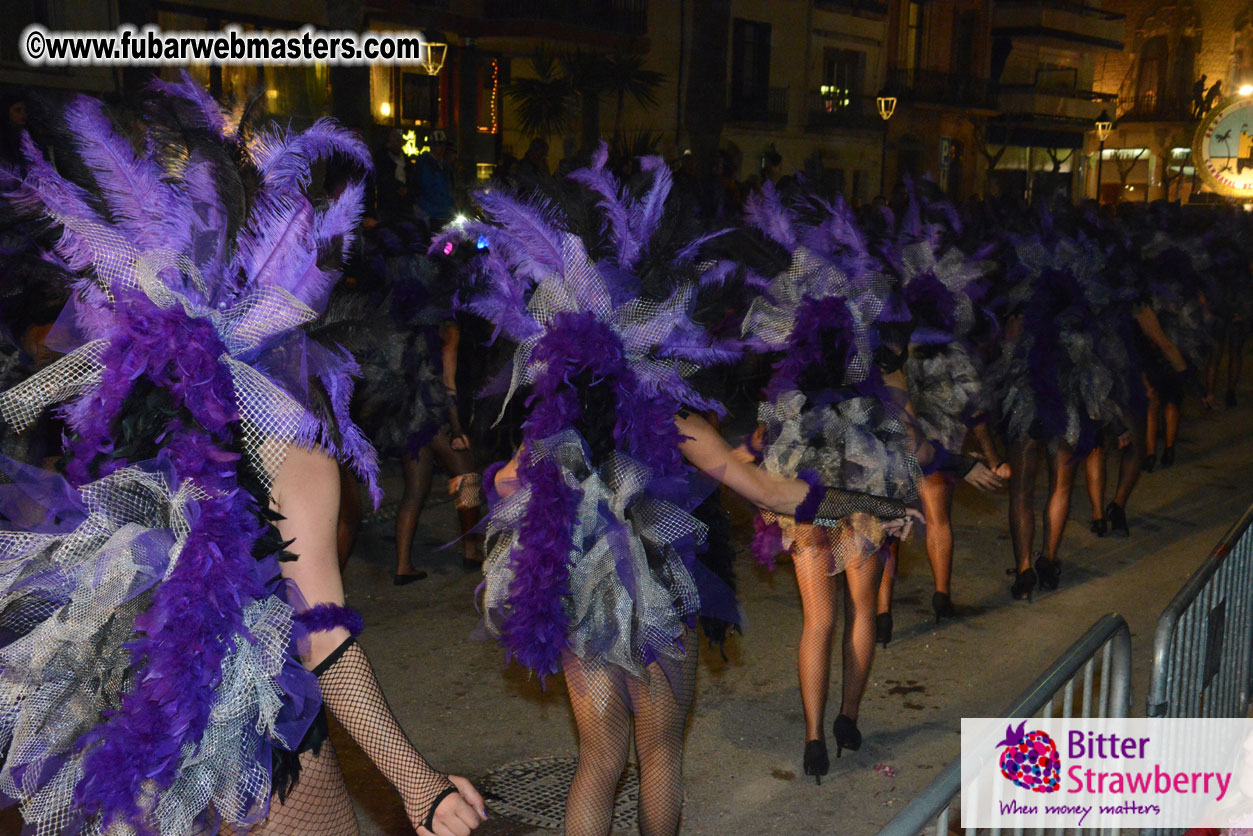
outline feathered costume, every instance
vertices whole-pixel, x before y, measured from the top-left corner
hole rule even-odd
[[[1104,316],[1106,307],[1119,299],[1107,281],[1108,254],[1094,241],[1080,234],[1074,236],[1053,225],[1049,211],[1041,209],[1041,231],[1033,236],[1013,236],[1014,247],[1004,250],[1014,258],[1007,271],[1012,285],[1003,297],[1009,313],[1022,315],[1017,334],[1008,330],[1001,356],[989,368],[988,380],[996,394],[1003,437],[1012,444],[1030,439],[1046,443],[1063,442],[1081,456],[1100,443],[1100,432],[1106,425],[1129,426],[1126,418],[1129,359],[1116,366],[1109,352],[1115,348],[1105,333],[1114,321]]]
[[[989,266],[978,255],[970,257],[951,242],[961,231],[960,220],[947,204],[941,204],[949,224],[923,219],[923,211],[934,215],[935,205],[922,203],[911,193],[911,201],[893,247],[887,247],[885,255],[899,278],[901,296],[911,315],[910,349],[904,368],[916,422],[926,438],[942,445],[947,452],[956,453],[962,449],[968,428],[986,418],[990,405],[977,355],[966,342],[976,324],[978,304],[984,293],[983,281]]]
[[[890,288],[846,204],[817,201],[798,208],[818,221],[806,223],[793,208],[785,206],[768,185],[746,203],[747,222],[792,254],[789,268],[770,279],[761,296],[751,304],[742,332],[758,350],[780,356],[765,391],[768,400],[759,406],[759,423],[766,429],[761,461],[769,471],[862,494],[861,502],[848,505],[847,527],[855,537],[831,536],[829,573],[842,572],[846,561],[872,555],[886,539],[880,520],[902,515],[904,503],[915,498],[921,472],[902,400],[885,385],[875,358],[880,345],[874,327],[886,308]],[[754,546],[759,560],[770,565],[781,546],[792,546],[792,520],[763,511],[759,518]]]
[[[377,234],[380,239],[367,255],[368,269],[382,277],[385,294],[376,304],[388,315],[370,350],[359,358],[362,370],[361,393],[356,414],[381,455],[395,458],[405,454],[414,457],[450,420],[453,404],[442,377],[442,346],[438,326],[451,316],[445,296],[439,287],[439,271],[435,262],[422,252],[427,243],[414,236],[399,237],[397,230],[384,228]]]
[[[150,104],[147,134],[133,140],[118,132],[100,102],[80,96],[67,109],[75,146],[57,151],[64,177],[25,138],[26,172],[5,174],[8,202],[46,217],[61,230],[50,259],[73,277],[75,294],[61,324],[80,346],[0,397],[0,415],[17,428],[60,400],[71,433],[66,480],[6,463],[0,555],[0,795],[17,802],[33,834],[152,833],[167,836],[216,832],[221,820],[245,827],[266,817],[272,790],[284,791],[300,745],[328,692],[360,677],[344,675],[352,653],[338,651],[318,679],[297,661],[297,643],[313,631],[361,627],[354,613],[327,603],[308,610],[278,570],[282,546],[266,503],[270,484],[291,445],[319,446],[346,460],[377,493],[374,451],[346,415],[356,366],[348,354],[307,339],[302,328],[318,319],[362,209],[361,175],[316,207],[306,195],[312,164],[333,154],[354,162],[363,177],[370,160],[359,138],[324,119],[302,134],[280,129],[248,131],[187,79],[163,88]]]
[[[734,360],[735,349],[714,343],[691,319],[697,281],[699,241],[689,244],[673,235],[676,214],[667,202],[672,177],[660,158],[642,160],[646,183],[635,192],[619,185],[606,170],[603,145],[590,167],[569,174],[559,200],[539,195],[523,198],[489,190],[476,198],[487,221],[463,224],[434,245],[439,250],[451,239],[488,242],[472,263],[481,288],[467,304],[516,344],[510,391],[530,386],[516,492],[491,507],[482,609],[488,631],[498,636],[513,658],[543,676],[559,671],[565,652],[643,677],[648,664],[678,662],[690,651],[680,639],[702,611],[737,621],[733,598],[696,559],[707,529],[690,514],[699,499],[690,488],[692,471],[683,461],[674,417],[681,409],[718,410],[718,403],[699,394],[685,376],[708,364]]]

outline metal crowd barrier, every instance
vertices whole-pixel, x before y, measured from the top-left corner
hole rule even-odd
[[[1161,614],[1155,636],[1153,662],[1147,704],[1148,717],[1244,717],[1249,711],[1253,658],[1253,507],[1226,534]]]
[[[1130,705],[1131,646],[1129,628],[1121,616],[1111,613],[1101,618],[1000,715],[1007,718],[1052,717],[1128,717]],[[945,836],[949,831],[950,812],[960,792],[960,761],[959,757],[948,765],[931,784],[916,797],[879,832],[879,836],[914,836],[928,830],[933,836]],[[1082,689],[1076,701],[1075,687]]]

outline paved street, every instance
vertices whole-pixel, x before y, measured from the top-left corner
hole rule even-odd
[[[745,635],[731,640],[726,663],[715,653],[703,652],[697,698],[686,749],[687,793],[683,832],[692,836],[735,833],[872,834],[958,753],[960,717],[994,715],[1104,612],[1120,611],[1131,624],[1135,665],[1133,712],[1143,714],[1153,630],[1159,613],[1195,566],[1252,500],[1253,407],[1243,406],[1209,417],[1187,409],[1175,468],[1145,475],[1131,503],[1131,539],[1097,539],[1087,531],[1088,507],[1082,475],[1075,486],[1061,588],[1028,604],[1009,599],[1007,497],[959,488],[954,513],[957,536],[953,599],[974,611],[961,621],[936,628],[930,615],[931,577],[918,533],[903,551],[895,612],[896,637],[877,657],[859,724],[866,738],[861,751],[833,761],[832,772],[819,788],[800,774],[803,727],[795,670],[795,650],[802,617],[792,572],[786,564],[771,573],[758,570],[744,549],[740,559],[740,594],[746,617]],[[548,755],[574,755],[575,738],[561,680],[550,681],[546,692],[516,667],[505,667],[498,646],[470,639],[477,620],[471,601],[480,576],[463,572],[454,549],[418,559],[432,578],[400,589],[391,586],[389,524],[367,525],[345,577],[351,603],[364,613],[368,626],[363,638],[398,713],[423,751],[440,766],[476,778],[505,763]],[[341,746],[365,834],[407,833],[399,803],[373,770],[346,744]],[[415,548],[431,547],[442,534],[455,530],[450,503],[442,498],[427,514]],[[481,833],[502,834],[545,833],[494,819]],[[837,664],[828,711],[828,735],[840,683]],[[747,510],[735,504],[738,530],[746,543]],[[891,766],[894,778],[874,766]]]

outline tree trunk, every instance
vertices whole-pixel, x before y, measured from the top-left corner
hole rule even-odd
[[[718,170],[718,155],[726,113],[726,100],[728,49],[730,34],[731,0],[693,0],[691,20],[697,23],[691,27],[691,44],[684,113],[684,121],[699,176],[710,177]]]

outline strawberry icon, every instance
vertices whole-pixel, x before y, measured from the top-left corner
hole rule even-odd
[[[1011,725],[1007,727],[1005,739],[996,745],[1004,747],[998,762],[1003,776],[1016,785],[1035,792],[1050,793],[1058,791],[1060,782],[1060,761],[1056,744],[1046,732],[1036,730],[1025,732],[1025,721],[1015,729]]]

